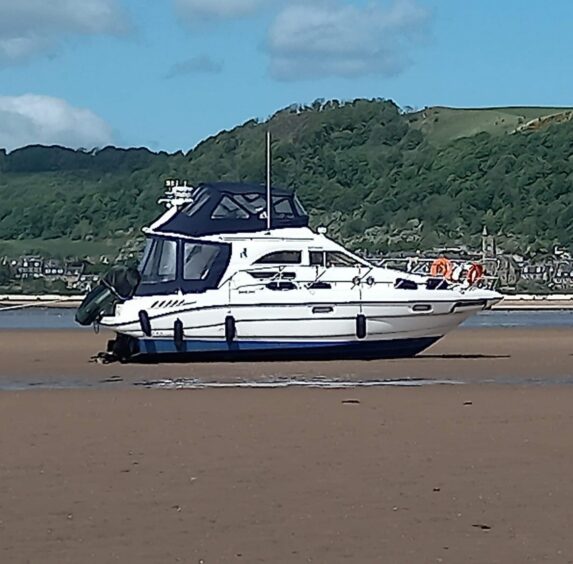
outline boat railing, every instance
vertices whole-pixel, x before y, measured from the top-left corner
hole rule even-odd
[[[264,287],[276,282],[292,283],[294,287],[298,286],[309,289],[321,282],[328,270],[324,269],[316,273],[316,276],[302,278],[299,273],[292,272],[292,265],[263,265],[261,266],[249,266],[236,271],[221,283],[220,288],[227,288],[230,296],[232,291],[243,292]],[[397,280],[377,280],[371,275],[373,268],[357,269],[355,276],[342,280],[335,280],[329,279],[323,282],[333,288],[342,287],[347,289],[349,285],[353,288],[363,285],[370,288],[377,287],[396,288]],[[480,287],[491,287],[497,278],[484,275]],[[456,288],[462,290],[470,289],[466,284],[448,282],[450,288]],[[242,281],[236,285],[237,278],[245,273],[253,277],[253,281]],[[262,273],[269,275],[257,278]]]
[[[390,257],[377,261],[376,265],[383,268],[391,268],[413,274],[427,276],[431,276],[431,268],[436,259],[429,257]],[[497,260],[490,258],[485,258],[479,262],[484,267],[485,271],[483,275],[480,279],[480,286],[490,289],[495,289],[499,281]],[[467,259],[457,258],[449,259],[453,266],[459,268],[461,275],[460,279],[449,280],[454,283],[463,283],[465,274],[469,268],[473,261]]]
[[[178,180],[167,180],[165,183],[165,193],[158,201],[159,204],[164,204],[167,208],[178,207],[193,201],[193,197],[195,190],[194,186],[188,185],[186,181],[182,183]]]
[[[220,288],[227,286],[236,290],[244,290],[260,288],[274,282],[290,282],[308,287],[321,281],[321,280],[327,272],[326,268],[313,277],[301,278],[299,273],[295,273],[289,272],[293,265],[266,265],[262,266],[251,266],[240,269],[235,272],[221,283]],[[343,285],[348,286],[349,284],[355,286],[360,285],[368,276],[372,272],[373,268],[366,268],[361,272],[357,269],[356,276],[343,280],[328,280],[328,284],[332,286]],[[233,284],[238,276],[243,274],[254,275],[253,282],[244,282],[234,286]],[[368,285],[381,285],[390,287],[394,286],[394,281],[377,281],[372,278],[372,282]],[[267,273],[270,275],[263,278],[256,278],[256,273]]]

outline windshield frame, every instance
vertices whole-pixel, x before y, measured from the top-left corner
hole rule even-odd
[[[147,241],[143,256],[138,268],[141,275],[152,260],[156,264],[160,258],[154,256],[154,251],[157,247],[157,242],[162,241],[162,253],[167,241],[177,244],[175,257],[176,265],[174,278],[166,281],[146,281],[143,276],[135,294],[137,296],[162,295],[174,294],[179,292],[187,294],[204,292],[208,290],[217,288],[229,265],[231,257],[231,245],[227,243],[209,242],[196,239],[149,235]],[[185,279],[184,253],[186,245],[196,245],[216,247],[218,252],[213,257],[207,274],[203,279],[189,280]]]

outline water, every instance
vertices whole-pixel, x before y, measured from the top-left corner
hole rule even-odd
[[[302,388],[327,389],[331,390],[381,387],[416,387],[438,385],[463,385],[462,381],[415,378],[360,380],[345,380],[321,378],[303,378],[299,378],[259,380],[255,381],[225,382],[207,381],[191,378],[164,379],[139,382],[134,385],[148,388],[169,389],[266,389]]]
[[[573,310],[559,310],[557,311],[492,311],[484,312],[467,320],[461,327],[479,328],[502,327],[540,328],[547,327],[573,327]],[[0,311],[0,329],[46,329],[50,330],[63,329],[69,329],[86,330],[79,327],[74,321],[75,309],[57,308],[29,308],[29,309],[9,311]]]
[[[496,327],[542,328],[545,327],[573,327],[573,310],[541,311],[516,311],[493,311],[483,312],[467,320],[461,327],[485,328]]]
[[[16,310],[0,311],[0,329],[81,329],[74,321],[75,308],[47,308],[35,307],[21,310]]]

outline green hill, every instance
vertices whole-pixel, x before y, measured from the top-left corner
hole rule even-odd
[[[461,109],[442,107],[432,107],[410,114],[409,121],[412,126],[422,130],[431,143],[440,146],[459,138],[472,136],[484,132],[494,135],[511,133],[532,120],[570,112],[573,108],[525,107],[509,107],[474,109]]]
[[[519,251],[545,249],[557,244],[573,248],[573,123],[568,119],[543,121],[530,130],[515,131],[533,119],[566,111],[558,108],[505,108],[481,110],[429,109],[414,114],[402,112],[393,102],[382,100],[357,100],[347,103],[316,101],[312,106],[284,108],[263,124],[255,120],[207,139],[187,154],[152,153],[146,149],[106,149],[91,152],[36,146],[0,153],[0,255],[36,250],[55,255],[83,254],[95,256],[123,243],[160,212],[156,202],[166,178],[180,177],[193,182],[227,180],[264,182],[265,171],[264,134],[269,127],[273,134],[273,183],[295,188],[310,212],[313,225],[327,225],[329,234],[356,248],[378,251],[427,248],[440,244],[477,243],[484,224],[505,249]]]

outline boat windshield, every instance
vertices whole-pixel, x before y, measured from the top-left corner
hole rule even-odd
[[[173,240],[161,239],[151,239],[147,244],[140,267],[141,277],[142,284],[156,284],[175,281],[177,272],[177,242]]]
[[[166,294],[177,292],[190,293],[200,293],[212,288],[216,288],[229,264],[231,252],[230,245],[218,243],[207,243],[196,241],[185,241],[156,237],[148,239],[139,268],[141,276],[141,282],[135,295],[143,295]]]

